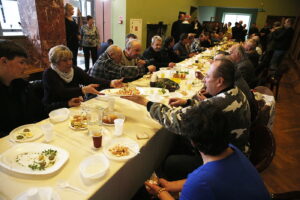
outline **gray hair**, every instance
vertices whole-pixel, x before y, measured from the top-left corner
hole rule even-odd
[[[246,54],[244,47],[240,44],[237,44],[235,47],[235,51],[237,51],[238,55],[239,55],[241,60],[243,60],[247,57]]]
[[[250,48],[251,50],[255,50],[257,45],[257,42],[253,39],[248,39],[246,42],[250,44]]]
[[[132,39],[130,40],[126,43],[125,48],[127,50],[131,49],[135,42],[136,43],[137,42],[138,43],[140,42],[136,39]]]
[[[52,47],[48,53],[50,62],[54,65],[57,65],[60,61],[68,59],[72,59],[73,55],[69,48],[63,45],[59,45]]]
[[[157,40],[162,41],[162,38],[160,36],[156,35],[154,36],[153,36],[151,40],[151,44],[152,44]]]

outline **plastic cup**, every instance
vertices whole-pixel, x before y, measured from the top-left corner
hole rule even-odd
[[[116,136],[120,136],[124,133],[123,132],[124,119],[115,119],[114,122],[115,128],[114,135]]]
[[[98,148],[97,149],[101,147],[102,145],[102,130],[99,126],[98,128],[94,128],[90,129],[90,132],[92,136],[93,140],[93,144],[94,148]]]
[[[113,112],[114,111],[115,99],[113,97],[109,97],[108,100],[108,112]]]
[[[26,193],[26,197],[28,197],[25,199],[32,200],[40,200],[40,197],[39,192],[37,188],[33,188],[29,189]]]
[[[53,140],[54,133],[53,132],[53,125],[49,123],[47,123],[42,125],[41,124],[41,129],[42,129],[44,134],[44,138],[46,142],[49,142]]]

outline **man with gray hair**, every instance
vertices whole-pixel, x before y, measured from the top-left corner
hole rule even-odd
[[[122,58],[120,64],[123,66],[136,66],[140,67],[143,72],[143,74],[146,74],[149,70],[149,72],[153,72],[156,71],[156,67],[154,65],[150,65],[148,61],[140,59],[141,49],[141,44],[138,40],[134,39],[130,40],[126,43],[125,50],[122,51]]]
[[[107,80],[111,80],[116,79],[125,78],[125,81],[129,79],[131,79],[129,80],[135,79],[143,75],[144,73],[144,68],[136,66],[123,66],[121,65],[122,53],[122,49],[116,45],[112,45],[107,48],[107,49],[99,58],[89,72],[89,75],[95,78],[103,78]]]
[[[255,70],[253,65],[249,59],[247,57],[245,50],[242,45],[238,44],[237,44],[233,46],[232,46],[229,51],[229,59],[235,64],[237,69],[241,72],[242,76],[249,86],[250,88],[254,88],[256,86],[257,80],[255,73]]]
[[[258,68],[258,64],[260,56],[257,52],[257,50],[256,52],[257,42],[253,39],[248,39],[248,40],[244,42],[243,46],[245,50],[247,56],[249,60],[250,60],[256,70],[257,66]]]
[[[175,63],[171,62],[166,62],[161,53],[162,43],[162,39],[160,36],[156,35],[154,37],[153,35],[151,42],[151,46],[144,51],[143,56],[149,63],[157,67],[157,68],[164,67],[171,67],[175,66]]]

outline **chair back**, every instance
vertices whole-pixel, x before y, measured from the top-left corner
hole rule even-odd
[[[265,126],[256,126],[251,128],[250,137],[250,155],[249,159],[259,172],[261,172],[267,168],[270,164],[272,161],[275,154],[276,147],[275,140],[273,134],[269,128]]]
[[[272,194],[272,198],[270,199],[275,200],[300,200],[300,191],[290,191],[288,192],[282,193],[278,193]]]

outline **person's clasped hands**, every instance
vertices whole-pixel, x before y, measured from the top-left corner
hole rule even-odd
[[[170,192],[171,193],[177,193],[181,191],[181,187],[178,181],[167,181],[166,179],[160,178],[157,183],[155,181],[155,183],[149,180],[144,183],[147,191],[148,191],[149,194],[156,196],[159,198],[162,194],[163,192],[165,196],[171,196]]]

